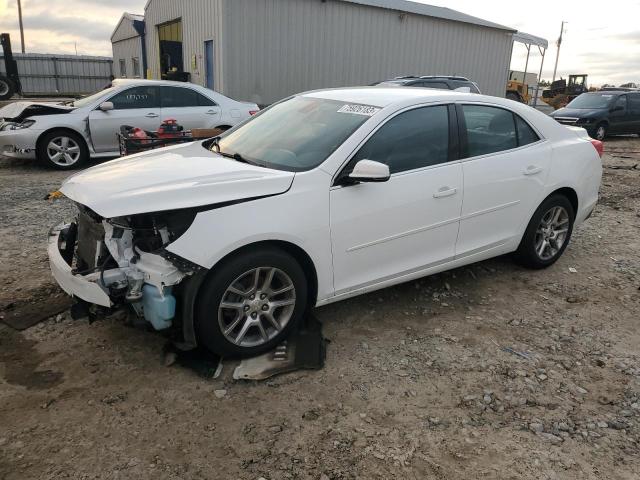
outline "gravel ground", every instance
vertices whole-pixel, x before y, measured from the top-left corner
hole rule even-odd
[[[317,314],[330,341],[325,369],[317,372],[298,372],[262,382],[233,381],[229,365],[218,380],[205,380],[188,369],[163,366],[161,336],[126,326],[114,316],[90,324],[71,321],[66,313],[21,333],[0,325],[0,479],[322,479],[391,478],[414,479],[498,478],[503,479],[637,479],[640,468],[640,362],[638,321],[640,309],[640,170],[629,169],[640,161],[640,139],[609,139],[601,203],[591,219],[574,233],[571,245],[558,263],[544,271],[527,271],[515,266],[508,258],[499,258],[374,293],[319,309]],[[50,278],[44,252],[47,227],[72,212],[67,202],[43,200],[67,176],[32,164],[0,159],[1,231],[0,308],[38,301],[60,294]]]

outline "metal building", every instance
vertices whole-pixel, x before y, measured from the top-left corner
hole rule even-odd
[[[466,76],[477,82],[483,92],[491,95],[504,96],[511,58],[514,29],[448,9],[404,0],[148,0],[145,10],[146,40],[148,67],[147,75],[151,78],[160,78],[171,70],[188,72],[192,82],[213,88],[234,98],[268,104],[294,93],[310,89],[354,85],[364,85],[396,76],[410,74],[427,75],[442,74]],[[118,69],[114,46],[114,69]]]
[[[117,25],[111,37],[114,67],[114,76],[124,78],[143,78],[146,71],[146,54],[144,16],[127,13],[124,13]]]

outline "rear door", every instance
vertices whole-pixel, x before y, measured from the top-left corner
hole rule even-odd
[[[221,116],[221,108],[215,101],[188,87],[168,86],[160,86],[162,119],[174,119],[187,130],[195,128],[211,128],[217,126]]]
[[[96,152],[110,152],[119,150],[117,135],[122,125],[137,127],[150,131],[156,131],[160,124],[160,103],[158,86],[135,86],[119,92],[105,100],[113,103],[115,109],[108,111],[102,111],[97,108],[89,114],[89,124],[91,139]]]
[[[551,164],[551,148],[524,119],[503,107],[474,104],[458,105],[460,125],[463,136],[463,151],[464,197],[460,222],[460,230],[456,247],[456,257],[464,257],[487,251],[498,250],[519,241],[519,237],[541,200],[547,175]]]

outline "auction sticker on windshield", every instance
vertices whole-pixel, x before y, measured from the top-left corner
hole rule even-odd
[[[337,111],[340,113],[348,113],[368,116],[372,116],[380,110],[380,108],[364,105],[350,104],[346,104]]]

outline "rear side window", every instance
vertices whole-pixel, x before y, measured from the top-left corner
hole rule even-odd
[[[518,144],[514,115],[509,111],[501,108],[475,105],[463,105],[462,108],[466,126],[467,140],[467,157],[471,157],[493,153],[516,148]]]
[[[633,93],[627,95],[628,97],[629,108],[634,111],[638,113],[640,113],[640,93]]]
[[[160,104],[159,97],[158,88],[154,86],[141,86],[130,88],[117,94],[109,99],[113,104],[115,110],[131,109],[154,108],[159,108]]]
[[[358,160],[365,159],[377,161],[388,165],[391,173],[406,171],[437,164],[448,162],[449,129],[448,110],[447,106],[434,106],[415,109],[400,114],[387,121],[365,144],[358,152],[350,163],[351,169]]]
[[[187,107],[210,106],[216,106],[215,102],[204,96],[198,92],[189,88],[175,87],[161,87],[162,108]]]
[[[518,146],[522,146],[537,142],[540,138],[526,122],[519,116],[514,114],[516,121],[517,132],[518,140]]]

